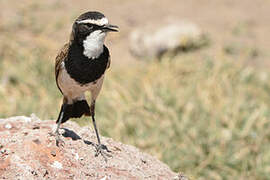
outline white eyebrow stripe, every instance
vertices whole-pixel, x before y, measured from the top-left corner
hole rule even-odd
[[[76,22],[80,24],[83,23],[88,23],[95,24],[101,26],[105,25],[109,23],[107,18],[103,18],[101,19],[95,20],[91,19],[81,20],[82,21],[78,21]]]

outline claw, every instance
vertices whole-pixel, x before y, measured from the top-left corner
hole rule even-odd
[[[100,154],[104,159],[106,163],[107,161],[107,157],[112,157],[111,153],[110,155],[111,152],[106,146],[102,144],[99,144],[95,146],[96,150],[95,158],[96,157]]]
[[[60,134],[57,132],[53,133],[49,133],[50,135],[55,137],[56,143],[56,144],[59,148],[60,146],[63,147],[64,147],[65,142],[60,138]]]
[[[56,144],[58,147],[62,146],[60,147],[64,147],[65,142],[61,139],[59,134],[57,134],[55,138],[56,140]]]

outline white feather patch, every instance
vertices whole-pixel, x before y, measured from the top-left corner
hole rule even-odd
[[[109,23],[108,19],[104,17],[104,18],[99,19],[95,20],[93,19],[89,19],[78,21],[76,22],[80,24],[83,23],[88,23],[95,24],[100,26],[107,25]]]
[[[106,34],[107,33],[100,31],[102,30],[96,30],[88,35],[87,37],[83,42],[84,51],[83,54],[89,58],[98,58],[99,56],[103,51],[103,45],[105,40]]]

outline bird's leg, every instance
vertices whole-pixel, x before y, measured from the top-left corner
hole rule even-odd
[[[105,160],[106,161],[107,161],[107,157],[111,157],[111,155],[109,153],[112,151],[109,151],[107,147],[105,145],[101,144],[101,143],[98,131],[96,124],[95,117],[95,102],[94,100],[91,104],[91,105],[90,109],[93,123],[95,131],[97,137],[98,143],[96,146],[96,152],[95,156],[99,156],[97,155],[101,154]]]
[[[57,122],[57,127],[54,133],[54,134],[56,141],[56,145],[59,146],[59,145],[63,146],[64,144],[64,142],[60,137],[59,129],[62,121],[63,121],[64,114],[67,104],[64,103],[61,108],[61,110],[58,117]]]

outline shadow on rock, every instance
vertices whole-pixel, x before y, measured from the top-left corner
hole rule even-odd
[[[73,131],[66,128],[61,128],[64,129],[64,133],[62,135],[66,138],[70,137],[71,139],[75,141],[78,140],[83,140],[84,143],[88,145],[94,145],[94,143],[90,141],[82,139],[78,134]]]
[[[81,137],[73,131],[66,128],[62,128],[65,130],[63,134],[62,135],[67,138],[68,137],[72,138],[72,140],[76,140],[74,141],[81,139]]]

